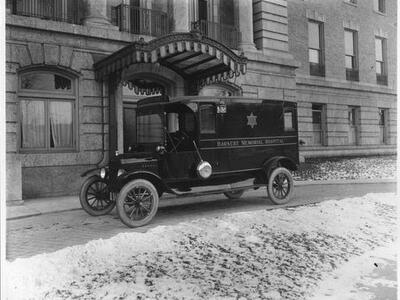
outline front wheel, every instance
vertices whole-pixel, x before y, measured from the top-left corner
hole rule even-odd
[[[121,190],[118,197],[116,205],[118,214],[122,222],[129,227],[136,227],[143,226],[150,222],[157,212],[159,202],[159,198],[157,190],[152,183],[147,180],[141,179],[137,179],[126,184]]]
[[[279,168],[274,169],[268,178],[268,182],[267,189],[269,197],[274,204],[280,205],[288,203],[291,199],[292,194],[294,185],[292,175],[287,169],[282,167],[277,167]]]
[[[82,208],[89,214],[93,216],[97,216],[104,215],[110,213],[115,206],[115,194],[109,191],[109,186],[106,180],[101,178],[96,175],[88,178],[82,185],[79,198]]]

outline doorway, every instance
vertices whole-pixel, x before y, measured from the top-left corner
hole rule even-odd
[[[348,120],[349,132],[348,130],[349,145],[358,145],[359,143],[360,116],[360,107],[350,106],[348,108]]]
[[[313,103],[312,106],[312,123],[313,141],[313,145],[317,145],[324,146],[327,144],[327,130],[326,109],[326,105],[324,104],[319,104]]]
[[[124,153],[130,152],[133,147],[136,143],[137,142],[136,129],[136,103],[126,102],[124,102],[123,109],[123,143]]]
[[[388,109],[384,108],[380,108],[378,109],[379,117],[379,143],[382,144],[386,144],[388,139]]]

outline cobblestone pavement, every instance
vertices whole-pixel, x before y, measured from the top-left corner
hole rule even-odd
[[[150,224],[141,228],[131,229],[122,224],[116,214],[115,210],[109,215],[98,217],[91,217],[81,210],[49,214],[22,219],[7,221],[6,254],[8,260],[13,260],[20,257],[27,257],[41,253],[55,251],[66,247],[85,243],[94,239],[106,239],[122,232],[144,232],[156,226],[175,224],[184,221],[209,216],[217,216],[231,212],[278,208],[274,206],[265,198],[265,190],[246,192],[240,200],[227,200],[221,195],[208,196],[202,200],[211,202],[194,203],[178,206],[173,206],[160,208],[158,213]],[[326,185],[296,186],[294,197],[290,206],[307,204],[332,199],[341,199],[347,197],[357,197],[370,193],[395,192],[395,183],[380,183],[378,184]]]

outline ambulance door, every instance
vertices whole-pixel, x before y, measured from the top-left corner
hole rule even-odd
[[[218,145],[217,122],[217,116],[218,118],[217,109],[217,105],[213,103],[202,103],[199,105],[198,114],[200,141],[199,150],[203,160],[209,162],[213,169],[213,173],[221,173],[227,171],[227,167],[228,151]]]

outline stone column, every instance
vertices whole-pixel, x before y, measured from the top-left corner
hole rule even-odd
[[[117,130],[117,149],[119,153],[124,153],[124,143],[123,116],[123,88],[121,83],[119,83],[115,91],[115,105],[116,113],[115,111],[116,116]]]
[[[115,27],[110,22],[107,17],[107,0],[85,0],[85,4],[87,9],[85,19],[84,17],[83,24],[87,26],[104,27]]]
[[[172,0],[173,2],[173,32],[189,32],[191,27],[191,25],[189,21],[189,0]]]
[[[252,0],[234,0],[235,8],[235,13],[237,13],[237,21],[239,26],[239,30],[241,33],[241,41],[238,47],[244,51],[254,51],[256,50],[253,37],[253,15]]]
[[[121,153],[123,153],[123,137],[123,133],[121,133],[121,128],[123,128],[122,112],[122,86],[120,82],[120,78],[116,77],[108,79],[108,86],[109,108],[109,158],[114,157],[117,150]]]
[[[255,41],[258,49],[262,50],[264,55],[277,56],[284,58],[292,57],[289,52],[288,37],[288,19],[287,0],[260,0],[254,5],[255,17],[254,22],[255,32]]]

